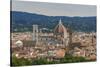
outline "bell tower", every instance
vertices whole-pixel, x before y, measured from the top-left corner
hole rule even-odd
[[[34,40],[37,44],[38,42],[38,25],[33,25],[33,42]]]

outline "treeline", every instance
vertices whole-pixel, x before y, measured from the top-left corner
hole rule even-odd
[[[40,28],[43,28],[54,29],[54,28],[58,23],[60,19],[61,19],[63,23],[66,27],[70,27],[72,30],[79,31],[87,32],[96,31],[96,17],[95,16],[91,17],[75,17],[61,16],[48,16],[36,14],[29,13],[23,12],[11,11],[11,31],[14,32],[18,31],[16,32],[21,31],[19,32],[23,31],[21,32],[26,31],[32,31],[32,25],[34,24],[38,24]]]
[[[59,61],[54,61],[56,60],[50,61],[49,62],[46,58],[34,59],[36,60],[29,59],[31,60],[22,58],[19,59],[14,56],[12,58],[11,66],[19,66],[32,65],[38,65],[51,64],[56,64],[67,63],[71,63],[82,62],[95,61],[93,60],[88,60],[83,57],[75,57],[68,55],[67,55],[63,58],[59,59]]]

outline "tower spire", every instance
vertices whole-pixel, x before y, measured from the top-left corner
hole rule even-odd
[[[59,24],[62,24],[61,18],[60,17]]]

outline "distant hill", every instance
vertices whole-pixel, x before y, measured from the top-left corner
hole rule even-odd
[[[34,24],[38,24],[39,26],[39,28],[43,28],[54,29],[54,27],[58,24],[59,20],[60,18],[65,26],[70,28],[74,31],[79,31],[88,32],[92,32],[92,31],[96,32],[96,17],[95,16],[91,17],[75,17],[61,16],[48,16],[42,15],[31,13],[21,12],[15,11],[11,11],[11,31],[14,32],[19,32],[28,31],[32,31],[32,25]]]

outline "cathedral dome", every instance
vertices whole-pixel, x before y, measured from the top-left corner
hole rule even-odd
[[[63,32],[67,32],[67,30],[63,24],[62,23],[61,18],[59,21],[59,24],[55,27],[54,32],[60,34],[65,33]]]
[[[69,32],[67,31],[69,31],[62,23],[61,19],[60,18],[58,25],[55,27],[54,32],[55,35],[61,35],[61,37],[66,38],[67,37]]]

